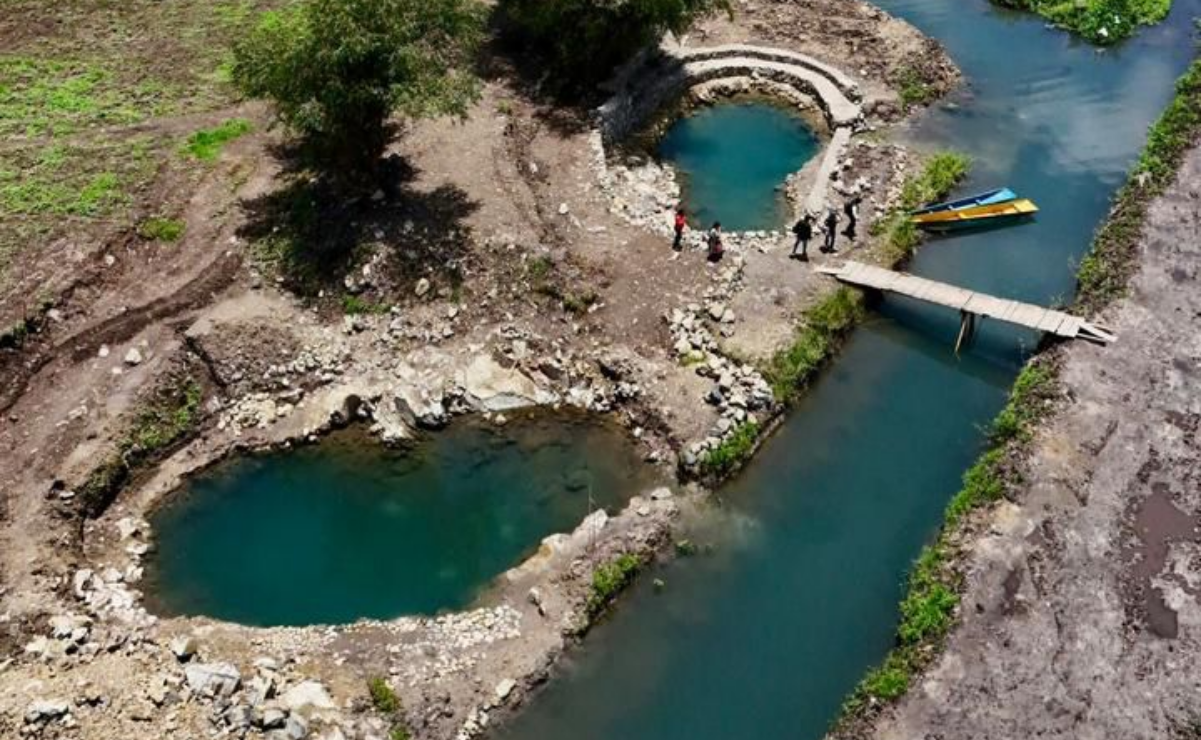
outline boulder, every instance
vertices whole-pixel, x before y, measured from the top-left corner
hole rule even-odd
[[[135,366],[141,364],[143,361],[143,357],[140,351],[136,347],[130,349],[126,354],[124,358],[125,363],[131,366]]]
[[[32,702],[27,709],[25,716],[25,722],[31,724],[45,722],[60,718],[68,714],[70,705],[65,701],[59,700],[47,700],[43,699]]]
[[[177,637],[171,640],[168,647],[171,651],[180,662],[186,662],[192,658],[197,652],[199,647],[197,641],[193,636],[187,635]]]
[[[335,709],[335,704],[327,691],[322,684],[316,681],[304,681],[291,688],[280,696],[280,704],[292,712],[296,712],[309,709],[326,710]]]
[[[234,666],[228,663],[216,663],[204,664],[196,663],[188,665],[185,669],[185,679],[190,689],[197,694],[211,698],[226,698],[233,694],[241,684],[241,675]]]

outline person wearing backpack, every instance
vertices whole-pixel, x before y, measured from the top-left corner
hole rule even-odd
[[[809,213],[805,213],[796,223],[793,227],[792,231],[796,237],[796,240],[789,256],[800,261],[808,261],[807,252],[808,241],[812,238],[813,233],[812,226],[812,217]],[[801,252],[797,252],[799,246]]]

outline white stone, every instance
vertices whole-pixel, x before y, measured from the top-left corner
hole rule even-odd
[[[134,366],[141,364],[143,361],[143,357],[140,351],[136,347],[130,349],[126,354],[124,358],[124,362],[129,365]]]
[[[331,697],[322,684],[316,681],[304,681],[291,688],[280,697],[280,701],[283,706],[294,712],[308,708],[322,710],[334,709],[335,705]]]
[[[240,684],[241,679],[240,674],[234,666],[228,663],[213,663],[211,664],[190,664],[185,669],[185,679],[189,687],[195,692],[204,696],[213,697],[227,697],[234,693]]]
[[[495,689],[496,696],[497,700],[502,702],[505,701],[516,686],[516,681],[510,678],[506,678],[499,682]]]

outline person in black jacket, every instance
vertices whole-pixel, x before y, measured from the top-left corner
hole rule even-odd
[[[839,217],[836,209],[830,207],[824,221],[825,232],[824,237],[824,243],[820,251],[824,253],[836,253],[835,242],[837,234],[837,228]]]
[[[848,219],[847,225],[843,233],[850,241],[854,242],[856,238],[856,229],[859,211],[859,206],[862,200],[862,196],[856,195],[844,204],[843,210]]]
[[[797,221],[792,230],[796,237],[796,240],[789,256],[802,261],[808,261],[807,252],[808,243],[812,236],[812,217],[808,212]],[[799,246],[801,252],[797,252]]]

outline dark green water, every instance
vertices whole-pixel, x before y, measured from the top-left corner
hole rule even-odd
[[[160,613],[210,616],[255,625],[294,625],[349,622],[362,617],[382,618],[465,607],[499,574],[532,552],[545,535],[573,529],[589,511],[589,494],[595,507],[614,508],[655,481],[620,428],[576,416],[517,413],[503,429],[484,422],[463,421],[431,437],[411,453],[387,450],[358,430],[338,433],[318,445],[266,456],[234,458],[194,479],[151,519],[158,545],[150,567],[150,605]]]
[[[852,685],[890,648],[906,569],[940,522],[942,511],[980,447],[983,428],[999,409],[1033,336],[987,323],[978,341],[958,360],[951,354],[958,316],[907,301],[887,300],[870,324],[856,332],[846,349],[743,475],[721,491],[724,515],[697,537],[716,541],[715,554],[680,561],[655,574],[668,585],[656,594],[645,578],[530,706],[496,736],[522,740],[696,740],[820,738]],[[874,0],[944,42],[971,82],[955,109],[934,111],[912,135],[919,143],[960,148],[976,157],[974,175],[963,191],[1008,184],[1044,209],[1032,226],[931,241],[911,266],[922,274],[1016,298],[1045,303],[1071,294],[1075,268],[1113,193],[1144,143],[1146,127],[1159,113],[1193,54],[1191,19],[1198,10],[1198,0],[1177,0],[1170,19],[1121,48],[1100,54],[1028,16],[998,11],[981,0]]]
[[[786,177],[801,168],[818,151],[819,141],[801,118],[782,108],[763,103],[731,103],[704,108],[675,122],[659,143],[659,156],[674,165],[682,177],[681,183],[690,221],[694,226],[707,228],[715,221],[721,221],[725,230],[780,229],[789,218],[787,203],[779,190]]]

